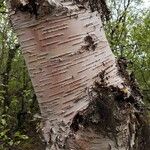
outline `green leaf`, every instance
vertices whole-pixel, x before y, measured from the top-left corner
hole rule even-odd
[[[1,124],[3,125],[7,125],[6,120],[5,119],[1,119]]]

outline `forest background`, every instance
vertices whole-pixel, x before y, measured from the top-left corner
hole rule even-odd
[[[27,149],[38,150],[42,150],[43,144],[41,135],[40,130],[42,125],[40,122],[40,114],[38,105],[37,101],[27,69],[20,47],[18,40],[13,30],[9,21],[8,15],[8,11],[6,8],[6,0],[0,0],[0,150],[9,150],[9,148],[17,150],[23,150]],[[139,85],[144,97],[144,101],[149,109],[150,101],[150,8],[150,2],[142,0],[108,0],[108,5],[111,12],[111,16],[109,20],[103,20],[104,28],[112,50],[116,57],[125,57],[129,60],[129,65],[128,70],[132,72],[133,71],[139,84]]]

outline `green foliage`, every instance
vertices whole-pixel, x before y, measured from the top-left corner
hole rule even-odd
[[[143,7],[141,6],[143,5],[142,1],[124,0],[119,1],[121,2],[114,0],[109,0],[111,1],[110,5],[111,7],[110,8],[112,13],[112,17],[109,21],[105,23],[105,28],[106,32],[111,48],[116,56],[121,57],[125,57],[132,62],[130,65],[130,70],[132,70],[135,74],[140,86],[142,91],[143,91],[145,101],[150,102],[150,76],[149,78],[150,70],[149,68],[150,64],[150,53],[149,55],[150,49],[150,11]]]
[[[11,120],[11,116],[7,115],[2,115],[0,118],[0,132],[1,130],[0,135],[0,141],[1,145],[0,146],[0,150],[4,150],[10,147],[13,147],[19,145],[22,140],[27,140],[28,138],[28,136],[24,135],[20,132],[18,131],[13,133],[15,134],[12,136],[9,135],[12,134],[11,128],[10,127],[8,123],[8,122],[11,123],[10,118]]]
[[[28,130],[27,124],[29,124],[33,117],[33,114],[38,112],[38,107],[36,99],[32,86],[23,57],[20,50],[17,38],[10,25],[9,22],[6,6],[5,2],[1,1],[0,2],[0,150],[6,150],[10,148],[14,149],[17,145],[18,147],[22,141],[27,141],[29,137],[27,136],[29,131]]]
[[[37,139],[36,129],[34,130],[37,123],[33,121],[33,115],[39,111],[38,107],[37,102],[27,70],[21,51],[18,45],[18,41],[9,23],[6,6],[4,0],[0,0],[0,150],[8,150],[11,146],[11,149],[18,147],[24,147],[24,149],[34,149],[34,140],[40,143]],[[133,62],[132,63],[129,68],[134,72],[142,90],[146,101],[150,103],[150,75],[149,77],[150,72],[149,68],[150,64],[150,12],[142,7],[142,0],[109,0],[110,9],[112,14],[111,19],[105,23],[104,27],[111,47],[113,51],[116,56],[126,57]],[[37,144],[36,150],[38,149],[39,145]]]

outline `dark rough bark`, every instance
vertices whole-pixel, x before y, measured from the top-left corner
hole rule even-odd
[[[108,44],[101,25],[101,20],[96,10],[100,8],[105,13],[110,14],[104,1],[79,1],[63,1],[60,3],[52,0],[48,2],[42,0],[35,4],[31,1],[24,4],[11,2],[12,9],[10,15],[13,26],[17,33],[20,41],[23,53],[24,54],[39,103],[43,119],[43,132],[45,140],[47,144],[47,149],[91,150],[142,150],[146,150],[150,142],[148,137],[149,133],[148,124],[145,113],[145,107],[142,101],[142,97],[133,73],[129,74],[127,70],[128,61],[124,58],[121,58],[116,62]],[[93,12],[88,8],[91,8]]]
[[[69,11],[73,11],[68,9],[70,8],[68,7],[64,8],[59,0],[26,0],[11,0],[11,6],[15,11],[19,11],[26,12],[30,13],[31,15],[35,15],[36,19],[39,15],[43,14],[47,14],[55,12],[54,9],[57,7],[59,7],[59,9]],[[90,8],[92,12],[97,11],[101,14],[102,21],[103,20],[109,20],[110,15],[110,11],[108,7],[107,8],[106,0],[72,0],[73,4],[76,4],[76,7],[73,9],[78,9],[76,8],[83,9],[88,9]]]

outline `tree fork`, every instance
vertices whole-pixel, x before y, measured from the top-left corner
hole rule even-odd
[[[77,0],[71,1],[41,0],[34,1],[12,0],[9,4],[10,19],[14,29],[17,34],[29,72],[37,97],[43,119],[43,134],[47,145],[46,149],[72,149],[83,150],[87,149],[92,150],[129,150],[138,149],[143,150],[139,143],[147,144],[150,143],[139,136],[142,132],[148,131],[147,123],[144,119],[142,102],[142,98],[135,80],[132,76],[126,72],[127,64],[126,60],[122,58],[117,62],[111,51],[103,30],[100,15],[96,10],[109,14],[106,4],[104,0],[83,1]],[[137,130],[143,126],[141,132]]]

